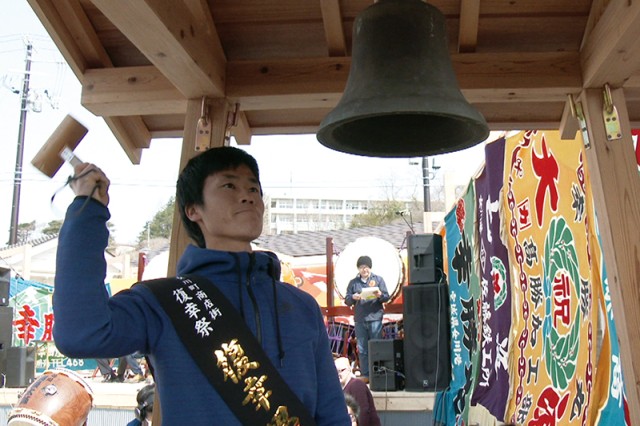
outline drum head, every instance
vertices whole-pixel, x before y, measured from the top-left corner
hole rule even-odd
[[[58,425],[79,426],[86,424],[87,417],[93,405],[93,392],[86,382],[79,375],[69,370],[61,369],[59,370],[47,370],[32,383],[21,396],[18,403],[10,413],[7,424],[12,426],[37,425],[54,426]]]
[[[385,240],[375,237],[361,237],[348,244],[340,254],[334,266],[335,287],[341,298],[345,298],[348,284],[358,273],[356,262],[360,256],[369,256],[372,260],[372,273],[383,277],[387,286],[388,291],[392,301],[399,293],[403,279],[403,266],[399,251],[392,244]]]

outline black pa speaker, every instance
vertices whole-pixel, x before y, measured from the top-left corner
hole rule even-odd
[[[2,350],[4,357],[5,366],[4,370],[5,378],[5,387],[10,388],[19,388],[26,387],[33,382],[35,376],[36,346],[30,346],[28,347],[10,347]]]
[[[0,267],[0,306],[8,306],[9,302],[10,280],[10,269]]]
[[[404,386],[404,367],[403,344],[402,340],[394,339],[373,339],[368,341],[369,361],[369,383],[371,391],[394,391],[401,390]]]
[[[403,286],[404,357],[405,377],[405,391],[440,391],[448,387],[451,378],[450,349],[449,297],[447,283]]]
[[[0,306],[0,349],[6,349],[12,345],[13,327],[13,307],[7,306]]]
[[[408,284],[416,284],[437,283],[444,280],[442,236],[438,234],[410,234],[408,238],[407,247],[409,269]]]

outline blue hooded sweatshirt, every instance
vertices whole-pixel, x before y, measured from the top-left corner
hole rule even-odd
[[[240,423],[195,363],[178,336],[172,322],[150,291],[143,286],[136,286],[110,297],[105,288],[106,266],[104,250],[108,242],[107,222],[110,217],[107,207],[92,199],[77,197],[69,207],[59,238],[53,305],[55,317],[53,333],[57,348],[65,355],[77,358],[112,358],[140,351],[147,355],[154,369],[154,377],[160,399],[163,425],[236,425]],[[306,407],[318,425],[350,425],[344,398],[332,357],[322,314],[316,301],[307,293],[273,278],[280,276],[280,265],[276,255],[267,252],[239,253],[218,251],[188,246],[176,267],[179,275],[192,274],[206,277],[216,285],[243,316],[248,327],[261,342],[262,347],[285,381]],[[277,307],[274,298],[274,285],[277,292]],[[276,324],[276,314],[279,319],[279,330]],[[278,345],[278,332],[282,343]]]

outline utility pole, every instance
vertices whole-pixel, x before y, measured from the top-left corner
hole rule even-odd
[[[430,212],[431,210],[430,184],[431,172],[428,162],[428,157],[424,156],[422,159],[423,188],[424,204],[424,212]]]
[[[19,207],[22,176],[22,168],[27,114],[28,100],[30,81],[31,60],[33,47],[32,43],[28,40],[25,63],[25,71],[23,77],[23,82],[21,96],[21,110],[18,135],[17,150],[14,178],[14,187],[12,205],[9,245],[17,244],[17,236],[19,216]]]
[[[424,210],[423,215],[424,231],[430,234],[433,230],[432,211],[430,190],[431,186],[431,182],[435,177],[435,171],[441,167],[435,165],[435,159],[432,159],[431,165],[429,165],[429,157],[424,156],[422,159],[423,191],[424,199]]]

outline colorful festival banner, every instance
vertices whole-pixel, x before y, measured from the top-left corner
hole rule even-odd
[[[482,331],[480,366],[477,383],[472,399],[472,405],[482,405],[497,419],[503,420],[510,387],[508,364],[508,347],[511,322],[511,283],[507,249],[501,240],[500,205],[500,194],[503,186],[505,139],[501,138],[485,145],[485,166],[481,173],[474,181],[475,185],[479,250],[481,290],[482,301],[481,305]]]
[[[461,425],[468,424],[468,416],[471,397],[476,385],[480,363],[480,345],[482,330],[479,316],[481,311],[480,302],[481,291],[478,272],[479,268],[476,237],[475,195],[473,185],[469,185],[466,192],[458,202],[455,209],[445,216],[445,229],[448,277],[450,300],[452,378],[449,389],[437,394],[433,412],[436,425]]]
[[[13,346],[29,346],[39,342],[47,342],[53,340],[52,332],[53,328],[53,312],[51,304],[51,296],[53,292],[53,287],[32,281],[12,278],[10,284],[10,294],[9,306],[13,307]]]
[[[74,370],[94,370],[98,364],[94,360],[74,359],[62,355],[55,346],[52,333],[54,320],[51,298],[53,291],[53,287],[42,283],[12,277],[10,281],[9,306],[13,308],[13,337],[12,346],[36,346],[36,373],[41,373],[48,369],[63,368]]]
[[[507,405],[507,419],[517,424],[536,425],[583,425],[592,423],[593,384],[596,356],[597,304],[591,260],[590,222],[595,220],[587,207],[586,179],[583,148],[580,140],[560,140],[558,132],[529,131],[507,138],[505,156],[505,180],[503,197],[505,221],[508,231],[508,246],[513,275],[513,303],[511,359],[512,396]]]
[[[620,355],[620,351],[614,318],[606,270],[600,244],[599,235],[595,230],[592,234],[592,239],[594,270],[600,273],[600,285],[595,287],[598,292],[599,307],[604,314],[604,321],[602,321],[602,343],[598,360],[594,388],[594,401],[600,401],[596,420],[593,424],[604,425],[631,425],[625,391]]]

